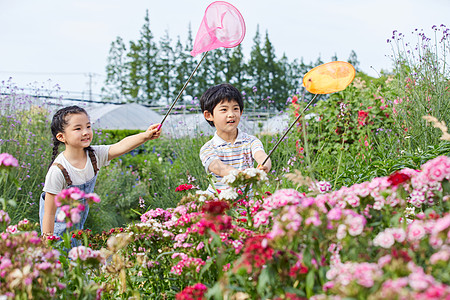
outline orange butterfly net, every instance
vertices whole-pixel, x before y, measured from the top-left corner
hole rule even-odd
[[[344,90],[354,79],[356,72],[354,68],[350,63],[339,61],[334,61],[320,65],[310,70],[303,78],[303,85],[310,93],[314,93],[315,95],[308,103],[301,113],[298,116],[275,145],[261,165],[264,165],[282,140],[284,139],[287,134],[298,121],[303,114],[313,102],[319,94],[328,94]]]

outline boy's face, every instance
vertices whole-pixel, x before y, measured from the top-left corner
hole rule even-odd
[[[222,100],[219,104],[214,107],[212,115],[209,111],[204,111],[204,115],[206,120],[213,122],[217,130],[220,132],[232,133],[235,132],[239,123],[242,112],[237,101],[235,100]]]

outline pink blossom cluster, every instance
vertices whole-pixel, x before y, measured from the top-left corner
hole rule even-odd
[[[195,270],[198,273],[203,265],[205,265],[205,260],[204,262],[201,258],[197,258],[189,257],[187,254],[183,253],[177,252],[172,255],[172,259],[179,257],[180,259],[177,264],[172,267],[170,272],[175,274],[180,275],[187,269]]]
[[[7,225],[10,224],[11,220],[7,212],[6,212],[2,210],[0,210],[0,223],[3,223],[3,225]]]
[[[382,247],[387,249],[391,248],[394,244],[396,242],[401,243],[405,240],[406,236],[406,231],[402,228],[387,228],[387,229],[381,232],[374,238],[373,243],[376,246]]]
[[[73,248],[69,251],[68,256],[71,260],[76,261],[78,258],[82,261],[92,260],[96,260],[101,263],[104,264],[106,260],[105,259],[105,258],[100,251],[96,250],[92,250],[91,248],[83,246],[79,246]]]
[[[147,222],[151,219],[155,219],[157,218],[161,220],[162,221],[169,221],[167,220],[171,219],[172,215],[170,212],[161,208],[155,208],[157,209],[152,209],[141,215],[141,222],[145,223]]]
[[[75,200],[80,200],[85,199],[89,202],[93,202],[98,203],[100,202],[100,199],[97,194],[93,193],[84,193],[83,191],[76,187],[72,187],[63,190],[55,196],[55,204],[59,207],[63,205],[64,204],[70,204]]]
[[[410,273],[407,277],[401,277],[393,279],[387,279],[382,285],[379,291],[381,297],[409,299],[426,299],[430,300],[435,299],[450,299],[450,286],[444,284],[436,281],[432,276],[425,273],[423,269],[409,261],[408,266]]]
[[[331,280],[325,284],[324,289],[329,289],[336,286],[340,286],[342,290],[343,289],[348,286],[350,288],[351,283],[354,282],[366,288],[372,287],[377,280],[381,279],[383,273],[381,269],[378,265],[379,264],[364,262],[361,263],[349,262],[344,263],[332,265],[330,269],[326,274],[327,279]]]
[[[81,214],[86,208],[84,204],[79,200],[85,199],[89,202],[99,203],[100,199],[97,194],[93,193],[86,193],[76,187],[72,187],[63,190],[55,196],[55,203],[57,207],[60,207],[60,211],[56,217],[59,222],[66,222],[67,226],[71,227],[81,221]]]
[[[39,289],[42,291],[47,291],[51,297],[51,289],[55,292],[65,287],[59,281],[63,275],[59,261],[60,252],[44,245],[36,231],[26,231],[13,234],[6,232],[0,233],[0,295],[8,295],[13,298],[17,290],[20,291],[32,286],[33,289]]]
[[[8,153],[1,153],[0,156],[0,169],[5,168],[14,167],[19,167],[18,160]]]

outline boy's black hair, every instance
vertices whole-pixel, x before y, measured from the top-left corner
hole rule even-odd
[[[243,100],[242,96],[238,89],[231,85],[232,84],[224,83],[209,88],[208,90],[204,92],[200,99],[200,103],[202,112],[207,111],[213,114],[213,111],[216,106],[223,101],[230,101],[235,100],[238,104],[242,113],[244,107]],[[214,127],[214,122],[206,120],[212,127]]]
[[[53,144],[53,149],[51,162],[49,168],[52,164],[58,153],[58,149],[61,142],[57,139],[56,135],[61,132],[64,132],[65,128],[68,124],[66,117],[71,114],[86,114],[88,117],[88,114],[85,109],[74,105],[75,106],[70,106],[59,109],[54,115],[52,119],[51,125],[51,129]],[[86,147],[89,148],[91,147]]]

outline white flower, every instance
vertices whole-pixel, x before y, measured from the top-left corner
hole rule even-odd
[[[247,175],[251,177],[255,177],[259,172],[258,172],[259,170],[255,168],[249,168],[247,169],[246,169],[243,171],[242,172]]]
[[[57,221],[60,222],[64,222],[66,215],[64,211],[60,210],[57,216]]]
[[[230,188],[228,188],[223,190],[222,190],[220,194],[219,195],[219,199],[221,200],[225,199],[226,200],[233,200],[237,198],[238,196],[237,192]]]
[[[221,181],[226,184],[230,184],[234,182],[236,179],[237,174],[238,176],[238,171],[234,170],[231,170],[229,174],[223,177]]]

